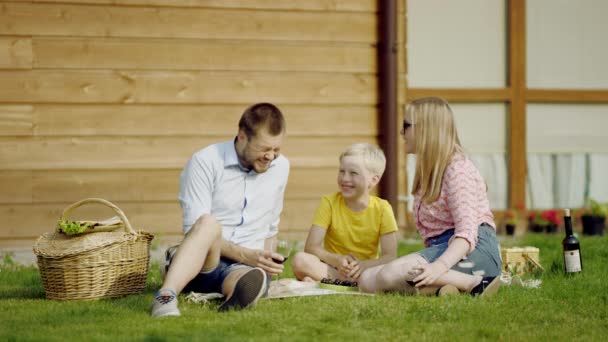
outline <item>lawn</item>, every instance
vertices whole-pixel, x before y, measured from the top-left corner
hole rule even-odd
[[[159,286],[160,278],[157,266],[152,267],[146,291],[142,294],[118,299],[77,302],[64,302],[45,300],[43,287],[36,268],[13,265],[8,255],[0,264],[0,340],[9,341],[46,340],[156,341],[175,340],[239,340],[287,341],[334,340],[378,341],[407,340],[603,340],[608,334],[608,266],[608,237],[581,237],[584,270],[582,275],[567,277],[562,273],[561,235],[555,236],[530,234],[520,240],[504,239],[503,245],[535,246],[540,248],[541,263],[547,271],[538,275],[543,281],[540,289],[503,286],[496,296],[487,298],[472,298],[466,295],[447,297],[411,297],[394,294],[368,296],[326,296],[263,300],[253,309],[236,312],[216,313],[216,303],[204,305],[187,303],[182,299],[179,306],[184,316],[154,319],[149,316],[149,308],[154,292]],[[419,249],[419,244],[400,244],[400,255]]]

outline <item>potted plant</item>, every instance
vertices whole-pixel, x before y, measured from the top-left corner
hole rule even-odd
[[[514,209],[508,209],[505,214],[505,228],[506,234],[510,236],[514,235],[515,230],[517,223],[517,215]]]
[[[522,204],[520,204],[515,208],[511,208],[506,210],[504,218],[505,230],[507,235],[511,236],[514,235],[520,215],[520,212],[523,212],[524,208]]]
[[[557,227],[561,225],[561,220],[559,211],[555,209],[548,209],[550,210],[539,211],[535,211],[531,212],[528,218],[529,222],[529,230],[536,233],[543,233],[541,232],[553,233],[557,232]]]
[[[591,198],[589,209],[585,211],[581,218],[583,229],[583,235],[603,235],[604,230],[605,226],[606,217],[608,214],[608,204],[601,204]]]

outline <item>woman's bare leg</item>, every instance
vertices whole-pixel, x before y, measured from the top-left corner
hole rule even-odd
[[[414,272],[415,267],[419,265],[429,264],[424,258],[417,253],[412,253],[388,263],[378,272],[377,276],[376,291],[402,291],[408,288],[407,282],[412,280],[417,276]],[[475,276],[452,270],[451,269],[435,281],[434,288],[449,284],[456,286],[461,291],[469,291],[481,281],[482,276]]]

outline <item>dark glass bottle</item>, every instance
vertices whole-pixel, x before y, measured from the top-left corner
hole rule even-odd
[[[573,233],[571,218],[569,209],[565,209],[565,213],[564,220],[566,235],[562,242],[564,259],[564,267],[566,274],[573,274],[582,272],[582,259],[579,240],[577,238]]]

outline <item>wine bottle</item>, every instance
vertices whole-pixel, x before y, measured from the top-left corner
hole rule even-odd
[[[564,222],[565,226],[566,236],[562,241],[564,260],[564,267],[566,274],[573,274],[582,272],[582,259],[579,240],[577,238],[573,233],[571,218],[570,213],[570,209],[565,209]]]

